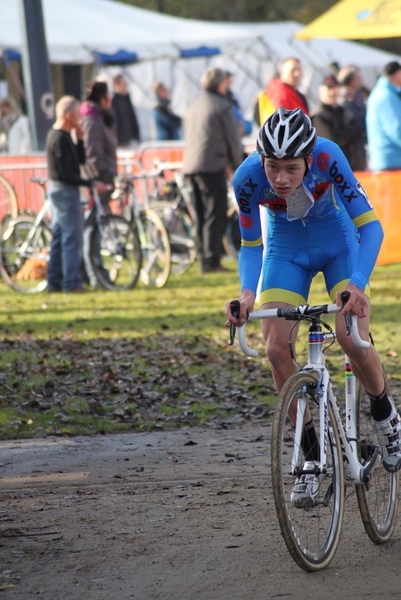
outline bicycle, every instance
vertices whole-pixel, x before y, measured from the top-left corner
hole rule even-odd
[[[171,250],[169,236],[164,223],[158,212],[148,205],[148,197],[147,190],[144,185],[140,197],[135,186],[136,182],[146,183],[146,175],[142,172],[138,175],[123,175],[117,181],[115,190],[111,196],[119,213],[123,215],[137,229],[140,241],[142,254],[142,267],[140,273],[141,281],[146,285],[153,285],[159,288],[163,287],[168,281],[171,270]]]
[[[389,540],[394,530],[398,503],[399,473],[388,473],[383,466],[381,452],[370,415],[370,399],[351,371],[348,360],[345,355],[345,413],[341,414],[325,361],[325,351],[334,343],[336,336],[331,327],[322,320],[322,315],[337,312],[339,308],[334,304],[316,306],[303,305],[295,307],[262,310],[250,312],[248,320],[271,318],[283,318],[294,321],[294,327],[301,321],[308,321],[308,363],[286,382],[279,396],[272,423],[271,450],[271,467],[273,494],[281,532],[289,552],[296,563],[306,571],[316,571],[327,567],[334,557],[339,543],[344,514],[345,489],[354,486],[360,513],[366,533],[374,544],[383,544]],[[320,483],[312,500],[300,506],[292,494],[296,479],[303,475],[315,475]],[[371,344],[359,337],[356,316],[351,319],[346,316],[347,332],[358,346],[367,347]],[[303,421],[308,408],[311,414],[317,435],[317,443],[309,442]],[[248,347],[245,337],[245,325],[238,329],[239,344],[247,356],[257,357],[257,351]],[[230,344],[234,341],[235,325],[230,326]],[[232,315],[239,308],[234,300]],[[349,296],[346,291],[342,297],[345,304]],[[291,355],[294,361],[290,334],[289,344]],[[292,420],[288,417],[292,410]]]
[[[1,277],[6,284],[16,291],[24,293],[37,293],[47,290],[47,264],[49,259],[52,234],[50,223],[50,201],[46,199],[37,215],[23,214],[14,218],[10,218],[5,224],[0,236],[0,271]],[[43,186],[45,185],[45,180],[38,180]]]
[[[33,178],[30,180],[41,185],[44,191],[44,203],[36,216],[25,214],[9,220],[0,236],[0,273],[3,281],[13,289],[23,293],[37,293],[47,290],[47,264],[49,259],[52,234],[50,222],[50,203],[45,189],[46,180],[42,178]],[[85,222],[91,218],[96,224],[91,236],[90,253],[96,276],[105,289],[118,290],[132,289],[138,281],[142,259],[138,234],[131,224],[122,217],[116,215],[106,214],[95,187],[93,186],[87,207],[88,215]],[[100,241],[100,253],[103,264],[99,264],[96,242]],[[94,231],[98,232],[97,241]]]
[[[197,253],[196,236],[196,213],[192,203],[192,191],[186,182],[183,174],[180,170],[183,163],[155,161],[155,171],[148,174],[148,178],[155,181],[153,193],[150,198],[151,207],[160,215],[167,230],[169,236],[171,248],[171,273],[176,274],[181,274],[188,270],[196,260]],[[173,178],[167,179],[167,172],[173,172]]]

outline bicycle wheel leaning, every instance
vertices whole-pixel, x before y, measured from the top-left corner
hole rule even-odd
[[[319,476],[319,489],[312,505],[302,508],[296,507],[291,498],[297,474],[301,473],[306,460],[319,456],[319,449],[315,446],[304,451],[300,447],[298,462],[293,465],[294,429],[289,418],[289,411],[300,402],[304,401],[309,408],[315,427],[318,441],[320,437],[319,400],[316,391],[318,378],[316,374],[300,372],[294,375],[287,381],[280,394],[273,421],[271,447],[271,467],[273,492],[277,514],[282,534],[290,554],[298,565],[306,571],[315,571],[325,568],[333,558],[339,543],[343,519],[344,503],[344,475],[340,439],[330,404],[328,408],[327,447],[327,461],[325,473]],[[303,439],[301,446],[306,446]]]
[[[187,213],[180,208],[175,208],[170,201],[159,200],[152,203],[151,207],[160,215],[167,230],[169,237],[171,249],[171,274],[181,274],[188,270],[195,260],[197,255],[196,238],[195,226]]]
[[[11,218],[16,218],[18,215],[18,202],[15,190],[11,184],[4,176],[0,174],[0,220],[3,228],[7,221]]]
[[[35,221],[34,217],[23,215],[9,221],[2,232],[0,240],[0,266],[1,276],[5,283],[15,290],[24,293],[35,293],[43,291],[47,288],[47,265],[50,254],[50,248],[52,233],[49,227],[44,223],[40,223],[33,233],[31,230]]]
[[[140,212],[136,222],[140,240],[142,255],[142,267],[140,273],[141,281],[146,285],[152,285],[159,288],[164,286],[167,282],[171,271],[171,251],[169,237],[165,226],[162,219],[156,211],[151,209],[145,209]]]
[[[139,236],[135,226],[122,217],[110,214],[102,217],[100,227],[95,227],[91,235],[90,248],[90,257],[96,276],[103,287],[110,290],[126,290],[134,288],[139,278],[142,260]],[[100,253],[101,261],[99,261],[99,243],[100,245]]]
[[[390,474],[384,469],[380,454],[371,473],[368,486],[361,484],[356,485],[356,494],[362,519],[366,532],[374,544],[381,544],[389,540],[394,530],[397,515],[399,484],[399,472]],[[372,418],[370,414],[370,400],[362,385],[357,381],[356,390],[356,419],[359,460],[362,464],[370,459],[375,449],[379,445],[373,426]],[[383,370],[387,389],[390,390],[386,376]]]

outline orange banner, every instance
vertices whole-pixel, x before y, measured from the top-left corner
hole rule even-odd
[[[395,171],[367,172],[357,172],[356,176],[364,188],[369,198],[384,229],[384,238],[380,253],[376,264],[380,265],[401,262],[401,203],[400,199],[401,181],[401,171]]]

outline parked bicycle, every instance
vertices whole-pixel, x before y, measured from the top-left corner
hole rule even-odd
[[[47,289],[47,264],[49,259],[52,234],[50,222],[50,203],[46,193],[46,180],[41,178],[33,178],[30,180],[41,185],[44,191],[44,203],[36,216],[25,214],[9,220],[0,236],[0,274],[5,283],[15,290],[24,293],[37,293]],[[102,266],[97,259],[98,254],[94,245],[94,237],[92,237],[90,252],[97,278],[103,287],[113,290],[124,290],[133,288],[137,283],[140,273],[142,258],[139,238],[136,229],[121,216],[106,214],[94,185],[87,206],[87,219],[95,212],[96,225],[99,235]]]
[[[138,232],[142,254],[142,266],[140,274],[141,281],[146,285],[151,285],[162,288],[167,282],[171,271],[171,249],[169,235],[161,216],[149,204],[147,184],[147,175],[140,169],[139,174],[131,175],[123,175],[118,178],[115,190],[112,196],[114,209],[128,220]],[[138,194],[136,186],[141,186]]]
[[[172,252],[172,273],[178,274],[186,271],[194,262],[197,256],[196,235],[196,213],[192,201],[192,190],[181,170],[183,163],[155,161],[155,171],[149,174],[148,178],[153,178],[156,182],[151,200],[151,205],[161,216],[169,233]],[[227,222],[226,230],[222,240],[225,252],[230,257],[237,261],[241,244],[241,239],[238,221],[238,209],[231,181],[227,181],[228,199]]]
[[[150,198],[151,206],[161,217],[168,232],[171,248],[171,273],[176,274],[182,274],[195,262],[197,254],[196,237],[196,215],[192,200],[192,192],[181,170],[183,163],[155,161],[154,170],[148,174],[148,179],[153,180],[154,184]]]
[[[322,320],[322,315],[339,311],[335,304],[259,310],[249,314],[249,321],[270,318],[282,318],[294,321],[294,329],[300,321],[308,321],[308,363],[286,382],[279,396],[273,420],[271,443],[271,467],[273,494],[281,532],[291,556],[300,567],[309,572],[326,568],[333,558],[339,543],[344,514],[344,504],[350,490],[355,489],[359,509],[367,535],[376,545],[389,541],[394,530],[398,505],[399,473],[388,473],[383,466],[381,450],[372,422],[369,397],[351,371],[348,360],[345,355],[345,411],[339,408],[325,361],[325,353],[335,340],[335,333],[330,326]],[[313,496],[301,504],[293,488],[301,476],[314,478]],[[371,344],[359,337],[356,317],[347,318],[347,330],[357,346],[367,347]],[[237,330],[240,346],[245,354],[254,357],[258,353],[247,346],[244,326]],[[318,441],[309,440],[304,425],[308,410],[312,416]],[[231,325],[230,343],[234,341],[235,325]],[[347,302],[348,292],[343,292],[343,303]],[[293,357],[291,339],[288,346]],[[237,307],[232,304],[233,315]]]

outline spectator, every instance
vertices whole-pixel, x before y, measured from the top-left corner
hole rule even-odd
[[[232,83],[233,75],[232,73],[227,71],[227,75],[229,79],[229,85],[227,93],[227,96],[231,103],[233,111],[239,126],[240,135],[241,137],[250,135],[252,132],[252,122],[248,120],[244,117],[238,100],[233,92],[231,88]]]
[[[157,101],[153,110],[153,114],[156,128],[156,139],[160,141],[175,140],[180,139],[180,129],[182,121],[181,117],[173,113],[170,107],[170,94],[168,88],[161,82],[155,83],[153,88]]]
[[[393,169],[401,169],[401,64],[396,61],[391,61],[384,67],[382,76],[378,80],[367,100],[367,130],[369,157],[369,168],[374,171]]]
[[[31,150],[31,142],[29,126],[29,122],[27,116],[23,115],[15,100],[11,97],[5,97],[0,100],[0,113],[1,117],[0,130],[0,151],[15,155],[28,154]]]
[[[117,159],[116,152],[117,142],[114,132],[114,118],[111,110],[111,97],[106,83],[102,81],[94,81],[88,87],[86,99],[81,106],[82,124],[84,135],[84,143],[86,154],[86,168],[89,178],[98,180],[106,184],[113,184],[117,173]],[[94,290],[99,285],[90,257],[90,245],[92,233],[95,229],[95,219],[86,225],[83,238],[83,255],[86,273],[90,284]],[[110,198],[111,190],[100,193],[101,202],[107,207]],[[102,268],[99,243],[98,268]]]
[[[297,89],[302,79],[302,65],[300,59],[293,57],[288,57],[282,62],[278,78],[274,77],[268,84],[265,90],[259,93],[255,104],[254,115],[254,119],[258,126],[265,122],[268,116],[281,106],[289,110],[300,107],[305,114],[310,114],[306,97]]]
[[[338,102],[340,91],[337,79],[332,75],[325,77],[318,90],[320,103],[311,116],[312,123],[316,129],[317,135],[328,139],[338,144],[345,155],[352,169],[356,171],[359,165],[358,158],[358,146],[363,135],[358,129],[352,115],[342,106]]]
[[[53,236],[51,245],[47,276],[49,292],[77,292],[84,291],[81,271],[82,255],[83,218],[79,190],[79,186],[90,186],[90,181],[80,176],[80,165],[85,163],[85,152],[82,139],[83,133],[80,124],[80,104],[73,96],[63,96],[56,105],[56,120],[49,132],[46,141],[46,151],[49,177],[48,190],[51,206]],[[77,143],[72,140],[71,133],[74,129]]]
[[[223,254],[222,238],[227,224],[227,169],[235,170],[242,161],[243,151],[238,128],[231,104],[227,97],[229,82],[226,71],[218,68],[210,68],[202,75],[201,84],[204,91],[187,109],[184,120],[185,151],[184,156],[184,173],[190,176],[194,197],[194,202],[197,215],[197,240],[202,272],[222,271],[227,270],[219,263]]]
[[[118,146],[136,148],[140,141],[140,130],[135,110],[128,93],[128,87],[126,79],[122,74],[118,74],[113,79],[113,85],[114,93],[112,101],[112,107],[115,116]]]
[[[351,65],[341,69],[337,76],[340,87],[340,93],[339,102],[346,110],[352,114],[360,135],[360,141],[355,150],[355,162],[353,169],[358,171],[362,171],[366,169],[366,146],[367,142],[366,125],[366,105],[365,96],[362,90],[362,79],[360,71],[357,67]]]

